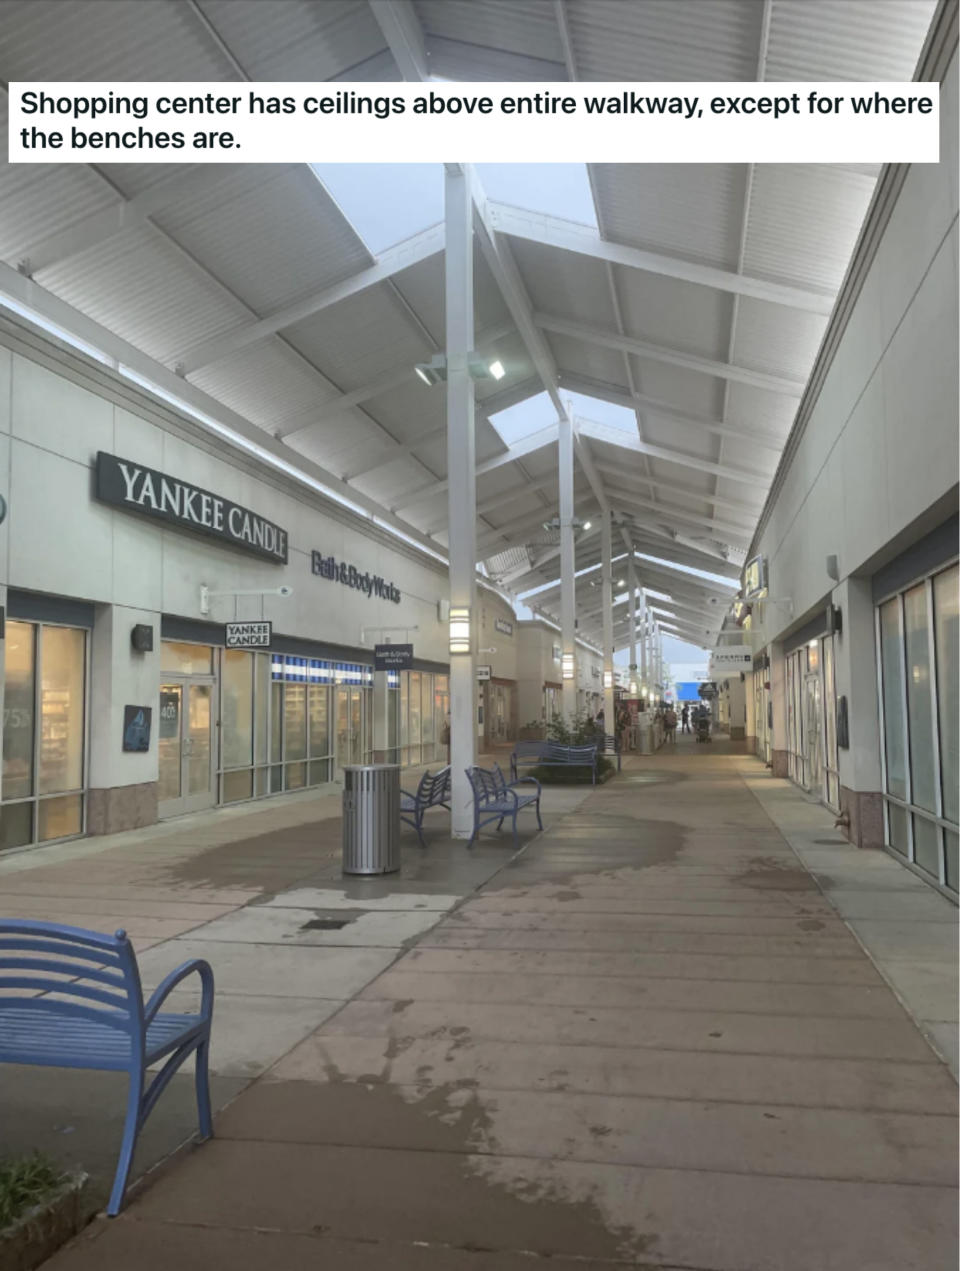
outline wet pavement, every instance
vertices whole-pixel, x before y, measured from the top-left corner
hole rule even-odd
[[[547,830],[516,855],[486,843],[472,854],[450,843],[417,855],[399,886],[382,879],[345,886],[322,872],[297,877],[147,951],[143,962],[151,973],[189,953],[210,957],[218,971],[229,1042],[221,1051],[220,1080],[230,1080],[231,1062],[265,1063],[264,1032],[283,1054],[219,1114],[216,1140],[178,1155],[114,1222],[99,1220],[48,1265],[54,1271],[230,1267],[520,1271],[542,1266],[577,1271],[624,1266],[731,1271],[905,1271],[951,1265],[956,1249],[956,1087],[950,1074],[838,910],[772,820],[767,795],[783,796],[791,834],[825,836],[823,808],[807,817],[799,794],[720,741],[708,753],[680,744],[677,753],[627,761],[621,776],[595,792],[549,791]],[[950,928],[956,911],[943,903],[916,923]]]

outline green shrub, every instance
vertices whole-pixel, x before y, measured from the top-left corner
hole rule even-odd
[[[13,1158],[0,1161],[0,1230],[9,1226],[26,1211],[39,1204],[63,1182],[63,1172],[48,1158],[38,1152],[28,1157]]]
[[[590,766],[572,765],[540,766],[525,770],[523,775],[533,775],[543,784],[554,785],[578,784],[582,783],[591,784],[593,779],[593,771]],[[597,783],[599,784],[615,771],[615,763],[603,756],[599,756],[597,764]]]

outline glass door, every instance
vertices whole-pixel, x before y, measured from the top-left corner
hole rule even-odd
[[[209,681],[171,680],[160,687],[158,743],[159,773],[159,815],[163,818],[201,810],[214,805],[213,682],[212,677]]]
[[[812,673],[804,677],[804,710],[803,731],[806,789],[818,796],[822,795],[823,773],[823,744],[822,691],[819,673]]]

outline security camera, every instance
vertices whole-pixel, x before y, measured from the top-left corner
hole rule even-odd
[[[282,585],[277,588],[276,594],[282,597],[287,597],[293,594],[293,590],[292,586],[286,585]]]

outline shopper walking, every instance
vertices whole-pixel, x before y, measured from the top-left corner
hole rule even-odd
[[[689,706],[685,704],[682,709],[681,715],[682,729],[682,733],[687,733],[690,731],[689,724],[689,714],[690,716]]]
[[[668,744],[675,745],[676,732],[677,726],[677,716],[672,707],[668,706],[664,712],[663,721],[665,732],[665,739]]]

